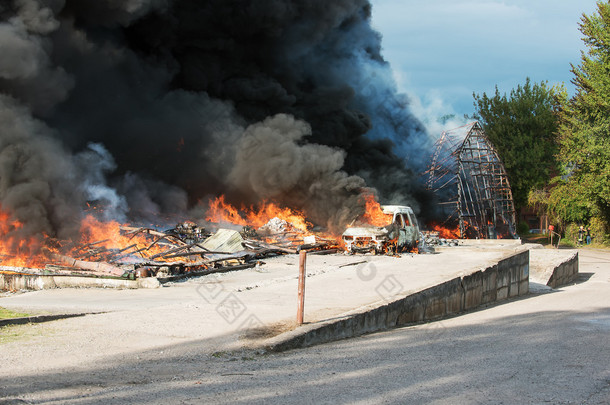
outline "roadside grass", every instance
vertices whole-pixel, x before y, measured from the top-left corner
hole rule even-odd
[[[30,314],[17,312],[1,307],[0,308],[0,320],[5,319],[17,318],[30,316]]]
[[[19,328],[16,324],[15,326],[10,325],[8,326],[0,327],[0,344],[3,344],[18,340],[25,335],[23,328]]]
[[[12,342],[31,338],[42,335],[42,330],[40,325],[29,323],[28,324],[16,325],[9,325],[0,327],[0,345]],[[0,307],[0,320],[25,317],[31,316],[31,314],[13,311],[2,307]]]

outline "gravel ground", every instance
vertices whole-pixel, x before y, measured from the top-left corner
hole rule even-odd
[[[580,253],[581,280],[574,285],[527,297],[446,320],[278,354],[262,354],[251,351],[211,353],[209,342],[182,335],[180,330],[163,330],[149,336],[152,342],[142,343],[142,350],[119,333],[111,337],[113,351],[102,347],[85,358],[79,351],[95,333],[97,320],[109,321],[108,317],[90,316],[82,335],[74,335],[60,347],[49,347],[55,362],[53,369],[47,366],[20,368],[19,363],[36,363],[26,350],[10,359],[4,358],[0,376],[0,403],[139,404],[158,403],[192,404],[209,403],[551,403],[610,404],[610,300],[610,252],[582,249]],[[66,320],[55,323],[10,328],[13,341],[0,345],[0,352],[9,345],[44,342],[46,337],[63,334],[64,325],[75,320]]]

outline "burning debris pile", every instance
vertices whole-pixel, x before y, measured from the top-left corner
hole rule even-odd
[[[107,240],[91,243],[77,248],[75,259],[54,255],[50,256],[74,267],[70,270],[104,269],[114,275],[131,278],[147,276],[164,277],[180,275],[198,275],[215,272],[221,270],[241,269],[254,266],[258,259],[272,255],[297,253],[300,249],[334,252],[338,250],[329,250],[332,246],[330,240],[319,240],[312,243],[290,224],[274,217],[266,226],[257,230],[247,226],[241,232],[222,228],[211,234],[189,221],[178,224],[175,228],[161,232],[149,228],[121,227],[121,235],[131,241],[139,241],[122,248],[96,247],[107,242]],[[272,234],[265,233],[278,222],[283,223],[283,228]],[[97,265],[83,265],[83,260],[94,261]],[[44,269],[57,268],[53,265],[46,265]]]
[[[90,215],[81,223],[80,239],[73,241],[48,240],[38,256],[10,254],[8,249],[0,245],[0,273],[7,272],[35,275],[63,275],[128,279],[133,280],[146,277],[155,277],[162,282],[188,277],[255,267],[265,257],[297,253],[304,250],[311,254],[352,253],[396,254],[402,251],[415,251],[420,237],[416,219],[411,208],[402,206],[380,206],[372,195],[367,195],[366,212],[355,221],[356,227],[348,227],[342,237],[316,229],[300,212],[269,203],[255,208],[235,208],[220,197],[210,201],[203,227],[191,221],[180,222],[174,227],[163,231],[147,227],[135,227],[113,221],[101,221]],[[384,230],[377,239],[369,238],[371,230]],[[24,252],[29,252],[27,246],[23,245]],[[17,222],[12,227],[20,227]]]
[[[455,226],[452,228],[447,226],[447,224],[440,224],[432,223],[427,226],[431,229],[422,231],[422,239],[424,245],[433,248],[437,246],[458,246],[461,236],[459,227]]]
[[[249,221],[247,225],[239,226],[247,221],[236,209],[225,203],[222,197],[209,204],[213,207],[209,220],[220,219],[220,223],[209,222],[218,229],[212,233],[190,221],[181,222],[173,228],[163,231],[150,228],[122,225],[114,221],[102,222],[89,215],[82,224],[82,238],[79,242],[54,241],[42,248],[40,255],[33,257],[8,254],[6,250],[0,249],[0,272],[18,272],[24,274],[65,275],[133,279],[151,276],[163,280],[168,280],[223,271],[237,270],[253,267],[264,257],[283,254],[295,254],[302,250],[314,253],[337,253],[340,245],[333,238],[314,234],[307,229],[309,225],[299,213],[287,209],[282,210],[271,204],[256,212],[248,210]],[[273,216],[256,229],[253,225],[259,224]],[[231,218],[231,222],[225,222],[225,218]]]
[[[434,231],[422,231],[423,239],[423,245],[433,248],[439,246],[459,246],[459,239],[455,238],[448,238],[442,237],[440,232]]]

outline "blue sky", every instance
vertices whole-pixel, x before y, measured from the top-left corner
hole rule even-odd
[[[414,113],[423,120],[453,113],[459,116],[474,113],[472,93],[493,93],[496,84],[502,92],[508,92],[529,77],[536,82],[547,80],[551,84],[564,82],[572,95],[570,63],[579,64],[580,52],[584,47],[578,27],[582,13],[592,14],[596,9],[596,0],[522,0],[510,1],[488,0],[373,0],[373,26],[383,34],[383,56],[391,63],[399,89],[411,96]]]

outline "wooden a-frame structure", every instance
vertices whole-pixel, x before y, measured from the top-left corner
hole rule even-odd
[[[440,203],[451,210],[448,220],[457,216],[461,238],[495,239],[500,238],[516,238],[515,212],[511,189],[505,169],[496,151],[479,123],[475,121],[459,128],[443,132],[436,143],[436,147],[428,173],[428,188],[435,191],[444,200]]]

